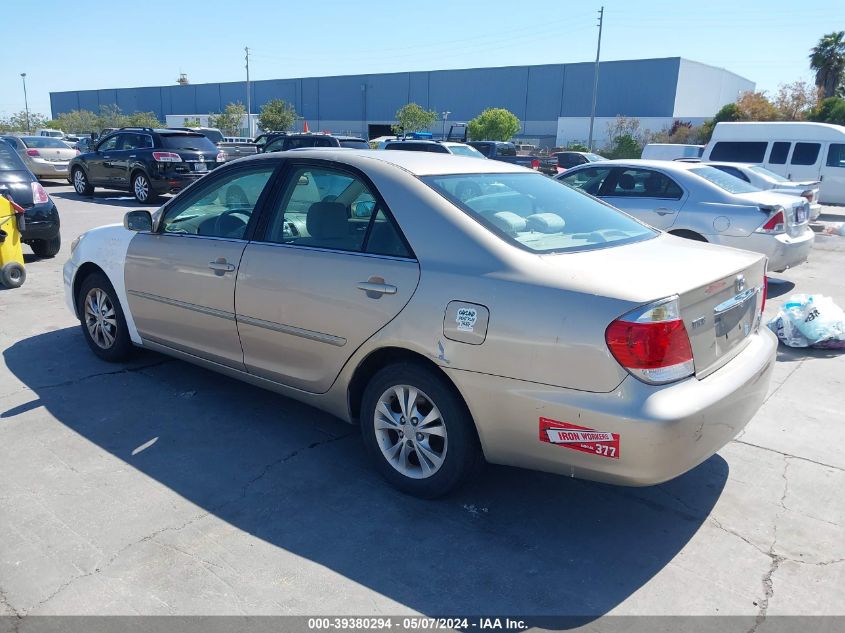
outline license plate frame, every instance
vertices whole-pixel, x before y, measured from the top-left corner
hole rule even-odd
[[[795,210],[795,214],[796,224],[801,224],[808,220],[809,212],[805,204]]]
[[[204,173],[208,171],[208,166],[203,162],[196,162],[198,163],[194,163],[194,172],[199,173]]]

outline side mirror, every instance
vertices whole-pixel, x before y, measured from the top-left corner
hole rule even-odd
[[[153,227],[152,217],[149,211],[141,210],[126,212],[123,223],[125,229],[137,232],[152,232],[152,225]]]

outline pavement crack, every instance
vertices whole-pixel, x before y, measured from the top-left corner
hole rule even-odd
[[[56,383],[44,385],[39,385],[35,387],[25,387],[19,391],[9,395],[25,391],[38,391],[48,389],[52,389],[76,385],[94,378],[124,374],[138,373],[144,370],[160,366],[174,361],[174,359],[166,358],[153,363],[143,365],[123,368],[110,371],[95,373]]]
[[[833,469],[841,472],[845,472],[845,468],[830,464],[814,460],[809,458],[791,454],[771,448],[734,438],[732,442],[775,453],[788,458],[800,460],[820,466]]]
[[[766,619],[770,600],[773,596],[774,592],[773,581],[773,576],[785,558],[781,556],[769,553],[771,560],[770,566],[762,578],[762,582],[764,594],[763,598],[757,603],[758,611],[754,624],[747,633],[755,633],[758,628]]]

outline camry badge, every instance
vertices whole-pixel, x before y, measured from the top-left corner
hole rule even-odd
[[[745,278],[743,274],[739,274],[736,278],[734,283],[737,294],[742,292],[746,286]]]

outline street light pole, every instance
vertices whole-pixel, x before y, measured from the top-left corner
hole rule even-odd
[[[31,133],[29,112],[28,107],[28,103],[25,77],[26,79],[26,72],[19,74],[22,78],[24,95],[25,99],[25,108],[26,118],[27,134]]]
[[[604,7],[602,6],[599,11],[599,15],[598,28],[599,26],[596,58],[594,70],[594,81],[590,122],[589,131],[589,139],[588,143],[590,151],[594,151],[593,142],[594,122],[596,113],[597,93],[598,88],[599,66],[600,51],[603,20],[603,13]]]
[[[249,70],[249,47],[244,47],[245,51],[246,85],[247,112],[248,134],[249,139],[253,137],[252,131],[251,106],[250,81]]]
[[[450,113],[452,112],[448,111],[444,111],[440,114],[442,114],[442,140],[446,140],[446,136],[445,129],[446,121]]]

